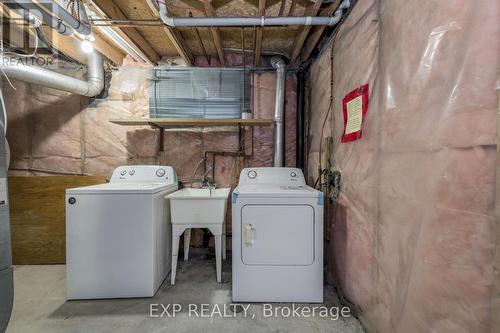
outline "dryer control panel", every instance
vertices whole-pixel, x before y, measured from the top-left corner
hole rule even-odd
[[[297,168],[275,167],[261,167],[257,168],[246,168],[241,171],[239,182],[239,185],[258,184],[277,184],[287,186],[289,185],[296,186],[306,185],[302,170]]]
[[[151,165],[130,165],[126,166],[121,166],[115,169],[111,177],[110,181],[111,183],[128,182],[148,182],[173,184],[177,182],[177,178],[175,170],[171,166]]]

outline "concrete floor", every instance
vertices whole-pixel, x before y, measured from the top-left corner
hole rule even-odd
[[[54,333],[63,332],[192,332],[278,332],[363,332],[363,328],[353,316],[335,319],[317,316],[308,318],[263,317],[263,304],[250,304],[246,318],[241,311],[234,317],[197,317],[194,311],[189,316],[188,303],[194,303],[200,308],[200,304],[207,303],[211,304],[228,305],[231,301],[231,273],[230,260],[223,267],[223,283],[218,285],[215,281],[214,259],[205,259],[200,255],[186,262],[180,260],[176,286],[170,286],[168,277],[154,298],[71,301],[65,301],[65,265],[29,266],[16,266],[14,271],[15,289],[14,307],[7,333],[46,332]],[[184,308],[174,317],[150,317],[150,304],[161,304],[166,305],[179,303]],[[325,291],[325,306],[340,306],[332,288],[327,287]],[[273,307],[286,305],[291,308],[292,304],[273,304]],[[233,311],[227,311],[225,315],[234,316]],[[163,311],[160,305],[158,315]],[[210,307],[209,312],[214,308]]]

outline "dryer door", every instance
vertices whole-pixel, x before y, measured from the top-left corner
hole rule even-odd
[[[314,212],[313,207],[306,205],[244,205],[242,209],[241,222],[241,248],[242,262],[246,265],[262,265],[304,266],[311,265],[314,261]]]

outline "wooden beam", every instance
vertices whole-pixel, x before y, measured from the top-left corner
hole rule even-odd
[[[284,12],[286,7],[286,0],[281,0],[279,11],[279,16],[284,16]]]
[[[225,55],[224,55],[222,39],[220,35],[220,31],[218,27],[211,27],[210,29],[211,31],[215,47],[216,48],[220,64],[225,67]],[[210,1],[211,0],[204,0],[205,8],[206,15],[209,17],[216,17],[216,15],[215,10]]]
[[[92,31],[95,38],[94,44],[94,48],[109,59],[113,61],[117,65],[123,65],[123,60],[127,53],[118,48],[111,45],[114,45],[113,41],[109,40],[105,35],[98,31]],[[72,40],[77,41],[78,48],[81,42],[75,39]]]
[[[304,47],[302,52],[301,59],[304,61],[308,59],[319,41],[326,27],[327,26],[315,26],[312,31]],[[338,7],[341,1],[342,0],[336,0],[331,3],[328,7],[321,11],[319,16],[332,16],[335,11]]]
[[[180,1],[193,8],[201,12],[204,12],[205,7],[203,1],[197,0],[180,0]]]
[[[163,30],[181,57],[186,63],[190,67],[193,63],[194,59],[192,53],[184,39],[178,30],[164,25]],[[159,13],[157,9],[151,6],[151,2],[147,0],[150,10],[150,14],[154,16],[155,18],[159,19],[160,17]]]
[[[212,0],[212,3],[211,3],[214,8],[217,9],[226,5],[235,0]]]
[[[286,16],[293,16],[293,14],[297,5],[298,1],[299,0],[292,0],[292,1],[289,11]]]
[[[260,60],[262,43],[263,29],[262,27],[257,27],[256,30],[256,39],[254,55],[254,66],[257,67],[260,65]],[[258,15],[261,16],[265,16],[266,2],[266,0],[259,0],[259,4]]]
[[[149,59],[151,63],[155,64],[160,60],[160,56],[158,54],[140,33],[137,29],[130,27],[117,29],[122,31],[127,36],[130,41],[135,47],[143,52],[145,56]],[[102,12],[108,16],[108,18],[115,19],[124,20],[129,19],[121,10],[112,0],[92,0],[95,4]]]
[[[157,118],[153,119],[147,118],[131,118],[127,119],[123,118],[121,119],[117,118],[115,119],[109,119],[109,122],[123,126],[132,126],[149,125],[149,126],[165,128],[172,127],[184,127],[189,126],[200,127],[223,126],[270,126],[274,123],[274,119],[215,119],[193,118]]]
[[[242,0],[245,2],[251,5],[256,8],[259,8],[259,1],[261,0]],[[282,0],[267,0],[266,3],[266,9],[280,2]],[[212,3],[215,8],[219,8],[218,5],[220,0],[213,0],[213,2]],[[230,0],[232,1],[234,0]]]
[[[301,51],[303,45],[311,29],[311,26],[303,26],[298,32],[294,41],[290,55],[290,60],[291,64],[294,64],[298,57]],[[319,10],[323,0],[316,0],[313,5],[306,9],[306,12],[304,16],[316,16]]]

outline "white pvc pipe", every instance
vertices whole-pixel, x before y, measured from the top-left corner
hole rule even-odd
[[[0,57],[0,73],[7,75],[7,77],[39,85],[90,97],[98,95],[104,87],[104,75],[103,60],[100,54],[95,51],[87,55],[87,70],[86,81],[62,74],[40,67],[27,65],[23,62],[11,57]]]
[[[313,17],[309,16],[305,17],[282,16],[274,17],[267,17],[263,16],[259,17],[205,17],[199,18],[195,17],[189,18],[176,18],[168,16],[168,12],[165,0],[158,0],[159,11],[162,21],[167,25],[171,27],[210,27],[233,26],[237,27],[244,26],[281,26],[294,25],[303,26],[326,25],[335,25],[341,20],[343,9],[349,8],[350,4],[350,0],[344,0],[336,11],[332,17]]]

